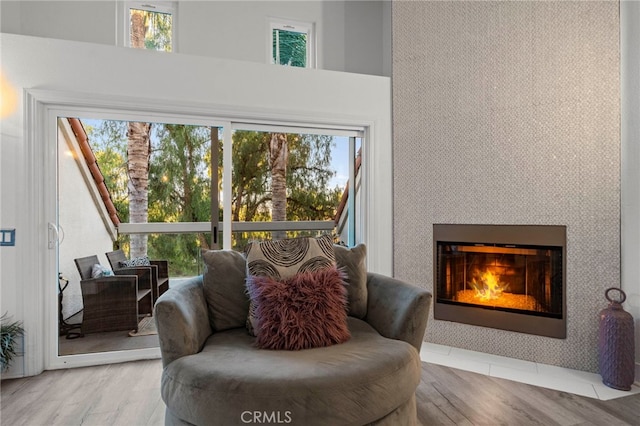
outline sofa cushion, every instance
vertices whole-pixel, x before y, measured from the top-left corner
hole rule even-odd
[[[276,240],[269,240],[249,243],[245,249],[245,253],[247,261],[247,276],[266,276],[278,280],[289,278],[301,273],[320,270],[336,265],[335,254],[333,247],[333,239],[329,234],[318,237],[305,237]],[[256,336],[256,302],[252,300],[249,309],[249,313],[246,319],[246,326],[250,335]]]
[[[347,325],[347,296],[344,284],[345,274],[335,267],[297,274],[292,277],[279,281],[267,276],[250,275],[247,279],[247,287],[251,301],[255,306],[255,330],[257,347],[264,349],[274,349],[297,350],[328,346],[347,341],[350,335]]]
[[[316,238],[305,237],[276,240],[270,240],[249,243],[245,250],[247,261],[248,274],[252,275],[269,276],[275,279],[281,279],[288,278],[298,273],[322,269],[336,264],[332,236],[324,235]]]
[[[242,412],[278,413],[283,420],[287,414],[292,424],[317,425],[342,425],[365,424],[383,417],[413,397],[421,376],[421,364],[418,351],[408,343],[382,337],[364,321],[350,317],[348,323],[352,338],[343,344],[298,351],[267,351],[255,349],[253,340],[243,329],[229,330],[210,336],[201,352],[180,358],[167,365],[162,374],[161,393],[169,411],[176,417],[193,424],[226,425],[243,425]]]
[[[366,257],[366,246],[361,243],[354,247],[350,248],[338,245],[334,245],[334,250],[338,267],[342,269],[347,275],[348,307],[348,315],[363,319],[367,313],[367,280]]]
[[[247,319],[249,307],[249,299],[245,291],[246,268],[246,260],[242,253],[230,250],[209,250],[202,253],[204,263],[203,288],[208,307],[209,319],[213,331],[220,331],[244,326]]]

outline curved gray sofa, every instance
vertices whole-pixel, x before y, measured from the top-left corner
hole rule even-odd
[[[161,393],[166,406],[165,425],[242,425],[251,424],[330,425],[416,425],[415,391],[421,376],[420,348],[425,330],[432,296],[425,290],[385,276],[369,273],[367,277],[367,312],[363,319],[348,317],[348,323],[352,338],[345,343],[326,347],[294,351],[261,350],[253,346],[254,338],[242,327],[213,332],[201,276],[165,293],[158,299],[155,309],[163,366]]]

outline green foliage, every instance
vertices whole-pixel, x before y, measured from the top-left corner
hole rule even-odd
[[[298,134],[287,134],[287,143],[289,152],[286,177],[287,193],[287,220],[333,220],[344,188],[329,188],[329,181],[336,174],[331,169],[331,152],[335,145],[331,136]],[[233,136],[233,163],[232,204],[234,221],[271,221],[270,201],[272,201],[270,187],[269,148],[271,133],[263,132],[236,130]],[[250,239],[271,239],[271,232],[234,233],[232,245],[236,249],[242,249]],[[288,232],[288,236],[302,236],[300,232]]]
[[[102,174],[105,180],[105,184],[109,191],[120,221],[125,222],[129,222],[129,208],[127,186],[128,182],[126,153],[127,147],[127,123],[120,121],[103,121],[99,128],[87,127],[85,128],[93,151]]]
[[[334,146],[333,138],[329,136],[307,135],[296,136],[290,143],[290,154],[287,178],[288,195],[287,216],[288,220],[333,220],[344,188],[329,188],[329,181],[336,174],[329,170],[331,159],[331,150]]]
[[[206,222],[211,220],[210,197],[210,180],[211,172],[210,161],[211,131],[218,131],[204,127],[166,124],[160,126],[157,135],[157,140],[153,142],[150,170],[149,222]]]
[[[219,130],[206,127],[164,124],[160,126],[154,144],[150,163],[149,222],[211,222],[210,184],[211,174],[210,158],[211,132]],[[195,236],[189,234],[167,235],[149,236],[149,256],[158,259],[169,259],[172,275],[190,275],[197,269],[200,248],[209,248],[210,237],[200,234]]]
[[[5,371],[10,367],[11,363],[16,356],[19,355],[16,351],[17,339],[25,333],[21,321],[8,322],[7,314],[5,312],[0,319],[0,367],[1,371]]]
[[[272,34],[273,52],[273,61],[278,64],[299,67],[306,67],[307,55],[307,34],[277,29],[274,29]]]
[[[270,220],[270,215],[265,205],[270,198],[266,191],[269,187],[269,173],[268,154],[270,133],[236,130],[233,136],[233,148],[232,159],[233,163],[232,178],[233,197],[232,202],[232,209],[233,221],[263,221]]]
[[[154,123],[151,136],[152,150],[149,169],[148,222],[211,222],[210,180],[212,175],[211,150],[212,136],[220,140],[218,154],[219,162],[212,173],[218,173],[220,195],[222,191],[222,144],[221,129],[198,126],[163,124]],[[289,153],[286,178],[287,190],[287,220],[330,220],[334,218],[343,188],[329,188],[329,182],[335,173],[331,169],[331,153],[334,146],[333,137],[327,136],[287,134],[287,142]],[[232,221],[271,221],[270,203],[271,199],[269,156],[270,133],[236,130],[233,135]],[[128,210],[126,164],[126,123],[106,121],[90,135],[91,143],[120,218],[124,222],[128,222]],[[149,235],[148,256],[154,259],[169,259],[171,276],[192,275],[198,273],[199,250],[210,248],[210,234]],[[249,239],[270,238],[269,232],[247,234],[237,233],[233,234],[233,248],[242,248]],[[120,236],[118,246],[128,253],[129,236]],[[218,220],[223,219],[221,210]]]
[[[105,184],[109,190],[119,218],[123,222],[128,222],[129,218],[129,207],[127,189],[127,175],[126,160],[119,152],[109,150],[95,152],[95,156],[105,180]]]
[[[144,45],[145,49],[155,50],[168,52],[172,52],[172,15],[168,13],[155,12],[143,10],[142,12],[144,19],[146,29],[145,34]]]

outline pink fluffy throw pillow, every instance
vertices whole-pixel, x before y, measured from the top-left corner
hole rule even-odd
[[[350,334],[347,324],[347,293],[344,282],[345,275],[334,266],[320,270],[301,273],[280,281],[266,276],[247,276],[247,287],[251,301],[255,303],[257,324],[256,333],[256,345],[261,349],[288,350],[297,350],[328,346],[349,340]]]

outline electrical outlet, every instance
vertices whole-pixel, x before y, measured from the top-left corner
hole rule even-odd
[[[15,246],[15,229],[0,229],[0,246]]]

